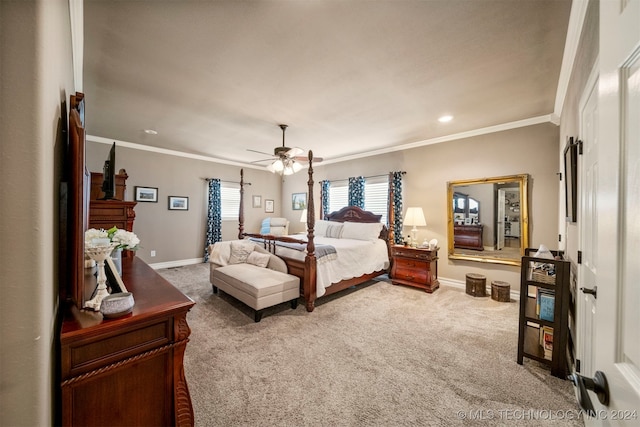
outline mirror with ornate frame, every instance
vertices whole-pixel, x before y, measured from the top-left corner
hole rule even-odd
[[[521,259],[529,243],[528,224],[528,174],[515,175],[448,182],[447,200],[448,212],[448,258],[455,259],[513,265],[520,265]]]

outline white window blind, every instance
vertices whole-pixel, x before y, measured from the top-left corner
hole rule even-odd
[[[383,224],[387,224],[388,203],[388,176],[382,177],[365,178],[365,210],[373,212],[375,214],[382,215],[381,221]]]
[[[239,215],[240,193],[239,185],[231,183],[221,183],[221,220],[239,220]]]
[[[388,202],[388,176],[365,178],[365,205],[364,209],[382,216],[381,221],[383,224],[387,224]],[[329,212],[334,212],[348,205],[348,183],[343,180],[332,182],[329,191]]]
[[[331,213],[339,210],[348,205],[348,185],[343,181],[336,183],[332,182],[329,189],[329,212]]]

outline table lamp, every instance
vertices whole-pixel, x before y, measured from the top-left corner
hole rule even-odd
[[[417,226],[426,226],[426,223],[423,211],[421,207],[408,207],[405,214],[404,221],[404,225],[413,227],[411,231],[411,246],[416,248],[417,244]]]
[[[306,233],[307,213],[307,208],[303,209],[300,219],[301,224],[302,223],[305,223],[305,231]]]

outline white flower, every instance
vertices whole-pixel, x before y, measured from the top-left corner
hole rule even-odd
[[[134,233],[115,227],[108,230],[91,228],[85,231],[85,245],[88,247],[92,247],[96,246],[95,239],[109,239],[110,242],[117,244],[116,249],[120,249],[137,250],[140,242],[139,238]]]

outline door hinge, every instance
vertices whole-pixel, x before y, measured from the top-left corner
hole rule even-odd
[[[558,242],[562,242],[562,236],[560,233],[558,236]]]
[[[576,359],[575,364],[575,368],[576,372],[580,373],[581,371],[581,363],[580,359]]]
[[[579,139],[576,143],[578,146],[578,154],[581,155],[583,154],[583,142],[580,140]]]
[[[582,264],[582,251],[578,250],[580,251],[577,251],[577,262],[578,264]]]

